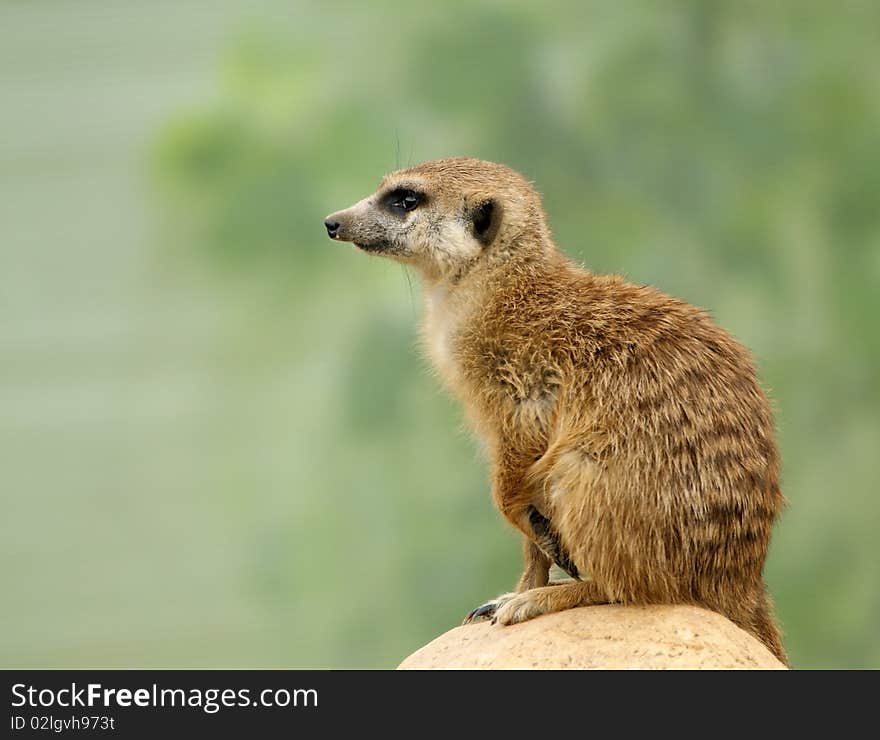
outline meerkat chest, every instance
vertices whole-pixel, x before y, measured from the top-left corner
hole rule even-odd
[[[446,288],[439,286],[431,289],[426,295],[426,309],[423,338],[427,354],[444,381],[463,402],[474,423],[481,427],[481,421],[506,419],[505,423],[523,427],[530,433],[543,433],[552,417],[561,383],[561,374],[551,361],[529,344],[526,337],[501,339],[483,336],[482,306],[457,295],[451,296]]]
[[[451,299],[447,288],[441,285],[429,289],[426,294],[426,310],[423,331],[423,339],[428,356],[445,381],[454,386],[458,374],[454,354],[455,335],[461,321],[461,309]]]

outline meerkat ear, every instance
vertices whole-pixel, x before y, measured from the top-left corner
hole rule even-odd
[[[500,224],[502,216],[502,210],[500,204],[494,200],[488,199],[478,204],[473,210],[471,214],[474,237],[484,246],[488,246],[494,239],[497,234]]]

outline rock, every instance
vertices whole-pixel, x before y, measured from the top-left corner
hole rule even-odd
[[[547,615],[520,624],[504,627],[484,622],[456,627],[435,639],[405,659],[397,669],[786,669],[783,665],[756,639],[719,614],[691,606],[660,606],[640,607],[606,605],[574,609]]]

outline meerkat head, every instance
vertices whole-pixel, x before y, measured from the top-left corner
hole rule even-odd
[[[551,244],[539,196],[522,175],[502,165],[470,158],[454,158],[431,161],[386,175],[374,193],[347,209],[329,215],[324,222],[330,238],[353,243],[364,251],[388,257],[415,266],[432,279],[456,279],[481,260],[503,258],[523,249],[549,249]]]

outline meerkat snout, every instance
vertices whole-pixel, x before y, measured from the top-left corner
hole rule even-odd
[[[329,236],[332,240],[333,239],[337,238],[337,234],[341,224],[331,216],[323,221]]]

